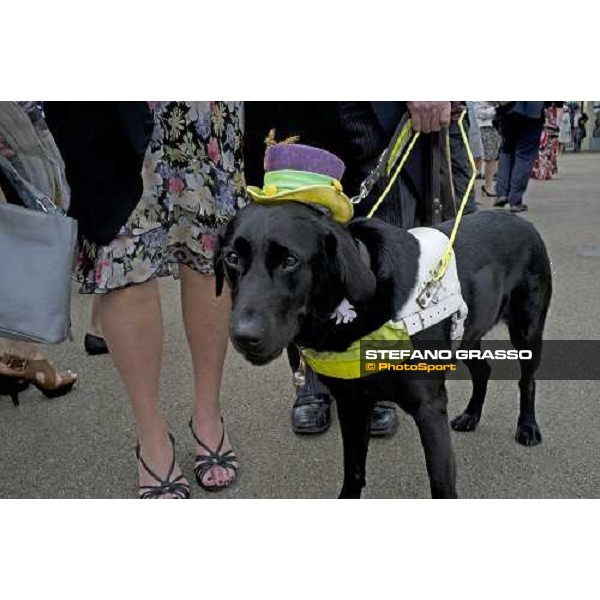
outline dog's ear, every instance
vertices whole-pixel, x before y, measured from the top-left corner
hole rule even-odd
[[[325,249],[328,264],[333,265],[335,276],[343,288],[346,298],[355,306],[364,305],[372,298],[376,287],[376,279],[374,274],[361,258],[360,253],[352,238],[347,232],[336,228],[327,233],[325,239]]]
[[[213,266],[215,275],[216,293],[217,297],[221,296],[223,290],[224,278],[224,269],[223,264],[222,249],[224,241],[224,232],[221,228],[217,233],[213,256]]]

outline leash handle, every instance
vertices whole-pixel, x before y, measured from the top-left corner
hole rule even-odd
[[[468,185],[460,205],[450,237],[446,248],[438,266],[433,276],[432,281],[439,281],[443,276],[447,269],[451,259],[453,248],[457,233],[468,199],[475,184],[476,176],[476,168],[472,152],[468,142],[468,138],[464,126],[464,119],[466,115],[466,110],[463,111],[458,121],[458,125],[467,154],[472,171]]]
[[[440,158],[441,136],[441,132],[432,132],[429,136],[428,143],[430,157],[429,155],[430,176],[427,182],[428,186],[425,196],[426,207],[425,208],[427,224],[436,225],[442,222],[441,188],[440,173]]]

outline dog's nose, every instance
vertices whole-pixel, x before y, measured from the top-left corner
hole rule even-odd
[[[232,328],[232,338],[235,343],[244,348],[256,349],[262,345],[262,329],[256,320],[244,319],[235,323]]]

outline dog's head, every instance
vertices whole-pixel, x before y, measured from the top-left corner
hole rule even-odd
[[[233,345],[253,364],[265,364],[280,354],[297,336],[308,315],[312,322],[327,322],[335,308],[345,297],[356,309],[367,303],[374,293],[376,282],[373,274],[360,258],[360,254],[347,230],[312,208],[295,203],[274,206],[251,205],[240,211],[219,236],[219,242],[215,258],[215,270],[218,296],[221,292],[225,278],[231,288],[233,305],[230,332]]]

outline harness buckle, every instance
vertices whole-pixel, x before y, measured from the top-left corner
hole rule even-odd
[[[419,294],[416,300],[420,307],[424,309],[428,307],[430,303],[437,303],[437,299],[442,286],[440,281],[432,280],[427,283]]]
[[[304,387],[306,384],[306,363],[303,355],[301,355],[300,360],[299,368],[293,374],[293,383],[296,388]]]

